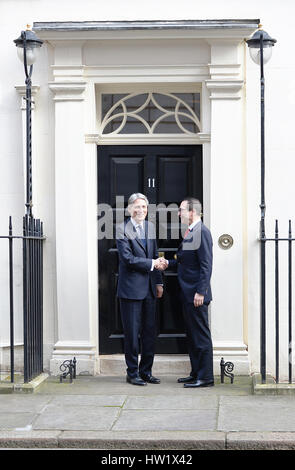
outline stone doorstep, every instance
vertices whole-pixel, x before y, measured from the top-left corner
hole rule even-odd
[[[288,450],[295,449],[295,432],[234,432],[204,431],[188,432],[184,431],[140,432],[131,432],[126,436],[126,432],[100,431],[39,431],[33,430],[28,432],[20,431],[0,431],[0,448],[46,448],[116,450]]]
[[[181,355],[162,355],[160,354],[155,356],[153,367],[153,373],[155,376],[160,375],[177,375],[181,376],[186,373],[190,373],[190,362],[187,354]],[[111,355],[101,355],[99,358],[99,362],[100,374],[114,376],[122,375],[126,369],[125,358],[123,354],[115,354]],[[232,361],[234,364],[234,368],[233,373],[236,375],[245,375],[249,376],[250,372],[248,358],[245,356],[229,356],[220,351],[219,350],[218,354],[214,354],[213,358],[214,360],[214,375],[220,375],[220,365],[221,357],[224,357],[225,361]]]
[[[258,373],[254,373],[252,377],[253,377],[252,386],[253,394],[256,395],[295,395],[295,383],[290,384],[288,383],[276,383],[273,377],[267,374],[266,379],[266,383],[264,384],[261,383],[261,375]]]
[[[14,393],[34,393],[39,387],[49,376],[48,374],[44,373],[42,373],[36,377],[31,381],[27,383],[23,383],[20,381],[13,383],[7,381],[3,382],[0,382],[0,394]]]
[[[159,355],[155,357],[153,368],[153,373],[155,376],[160,375],[175,375],[186,373],[188,374],[190,370],[190,365],[189,360],[187,355]],[[123,354],[116,354],[114,355],[106,355],[100,356],[99,360],[100,364],[100,374],[103,375],[115,376],[120,376],[125,373],[126,367],[125,358]]]

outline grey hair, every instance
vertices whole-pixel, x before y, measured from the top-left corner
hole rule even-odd
[[[141,193],[134,193],[129,197],[128,202],[128,206],[132,205],[135,201],[135,200],[139,199],[143,199],[146,203],[148,206],[149,202],[146,196]]]

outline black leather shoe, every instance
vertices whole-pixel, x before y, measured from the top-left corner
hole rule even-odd
[[[194,382],[186,383],[184,383],[184,387],[187,388],[194,388],[207,387],[214,386],[214,381],[213,381],[195,380]]]
[[[195,382],[196,380],[196,378],[192,376],[186,376],[188,377],[178,378],[177,381],[179,383],[188,383]]]
[[[134,385],[138,385],[143,386],[148,384],[139,377],[136,377],[132,378],[127,375],[126,378],[126,382],[127,382]]]
[[[141,375],[141,377],[145,382],[153,384],[160,384],[160,379],[153,376],[152,375],[150,376]]]

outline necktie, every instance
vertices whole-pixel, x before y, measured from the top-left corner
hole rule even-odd
[[[137,227],[138,234],[140,239],[146,238],[144,236],[144,234],[143,227],[139,224]]]
[[[190,231],[189,227],[185,232],[183,238],[183,239],[187,237],[187,236],[190,232]]]
[[[138,225],[137,228],[137,232],[139,236],[139,238],[141,241],[144,247],[146,248],[146,243],[145,234],[142,226],[140,225]]]

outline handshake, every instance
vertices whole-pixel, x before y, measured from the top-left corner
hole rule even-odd
[[[159,270],[161,271],[165,271],[163,270],[167,269],[169,262],[163,257],[159,257],[161,258],[156,259],[154,263],[154,268]]]

